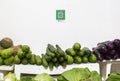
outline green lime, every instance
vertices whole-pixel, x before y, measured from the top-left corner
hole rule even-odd
[[[75,44],[74,42],[73,49],[76,50],[80,50],[81,46],[80,43],[76,42]]]
[[[84,56],[84,51],[81,50],[77,52],[77,55],[80,56]]]
[[[88,63],[88,57],[84,56],[82,59],[83,64],[84,63]]]
[[[91,54],[89,57],[89,62],[93,63],[97,62],[97,58],[95,54]]]
[[[82,63],[82,58],[78,56],[77,55],[74,59],[75,63],[78,64]]]

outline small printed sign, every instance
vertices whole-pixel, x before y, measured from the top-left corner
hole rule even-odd
[[[65,10],[56,10],[56,20],[65,20]]]

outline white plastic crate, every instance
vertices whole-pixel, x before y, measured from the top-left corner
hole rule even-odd
[[[52,71],[48,68],[49,69],[45,69],[43,66],[33,65],[25,65],[19,64],[21,65],[15,65],[15,70],[14,71],[16,75],[16,76],[19,80],[21,78],[21,74],[36,74],[47,73],[51,75],[58,75],[67,70],[69,70],[73,68],[87,68],[85,67],[89,68],[90,71],[96,70],[99,74],[100,73],[99,64],[100,63],[90,63],[86,64],[76,64],[68,65],[66,66],[68,67],[64,68],[60,66],[58,68],[54,68]]]

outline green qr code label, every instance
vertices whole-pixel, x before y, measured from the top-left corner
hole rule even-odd
[[[65,10],[56,10],[56,20],[65,20]]]

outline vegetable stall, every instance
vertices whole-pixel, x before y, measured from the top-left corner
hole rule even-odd
[[[50,81],[54,81],[50,75],[54,74],[58,74],[58,76],[57,80],[60,81],[101,81],[103,77],[101,71],[101,69],[105,66],[104,70],[105,68],[106,70],[106,65],[104,65],[103,66],[99,63],[103,63],[108,61],[110,62],[115,61],[120,58],[120,41],[119,39],[115,39],[111,41],[106,41],[98,43],[97,46],[92,48],[92,50],[91,50],[87,47],[82,47],[82,45],[81,44],[77,42],[73,44],[74,45],[64,50],[57,44],[56,45],[48,44],[45,50],[46,50],[46,52],[39,55],[33,53],[29,45],[14,45],[14,43],[12,39],[8,37],[4,37],[6,38],[1,39],[0,44],[1,48],[0,49],[0,66],[14,66],[14,70],[10,73],[9,73],[5,76],[3,81],[8,81],[4,79],[14,76],[13,80],[11,78],[11,81],[18,81],[17,80],[18,77],[19,81],[22,77],[20,77],[20,73],[17,73],[23,70],[23,71],[27,71],[25,73],[31,74],[35,74],[36,76],[34,77],[35,81],[37,80],[40,81],[47,81],[49,80],[39,80],[43,78],[40,77],[48,77],[52,79]],[[41,78],[39,79],[35,79],[36,77]],[[23,80],[20,81],[28,81],[23,79]],[[31,81],[34,81],[32,77]],[[103,79],[106,80],[106,77]],[[36,68],[40,68],[38,69],[36,69]],[[88,67],[87,69],[85,68]],[[108,78],[107,80],[109,81]],[[92,72],[91,70],[92,68]],[[12,73],[13,71],[13,75]],[[80,76],[78,77],[76,76]],[[76,68],[78,69],[75,69]],[[97,71],[94,71],[95,70]],[[45,73],[47,74],[44,74]],[[16,76],[17,74],[17,77]],[[81,76],[81,79],[80,77]],[[30,80],[30,77],[29,78]]]

